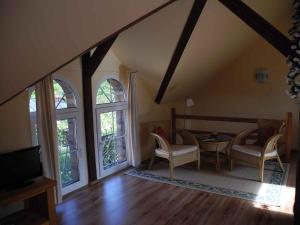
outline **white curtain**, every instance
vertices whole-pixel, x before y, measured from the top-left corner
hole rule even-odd
[[[139,139],[138,134],[139,136],[138,127],[137,109],[136,92],[136,74],[134,73],[130,73],[129,77],[128,88],[128,125],[129,133],[128,131],[129,149],[129,154],[128,158],[129,164],[135,167],[139,166],[141,162],[141,156],[139,144]]]
[[[47,76],[36,85],[37,95],[37,118],[39,141],[41,148],[41,155],[43,167],[44,176],[56,180],[57,184],[55,192],[56,194],[56,202],[59,203],[62,201],[61,183],[60,182],[58,155],[57,142],[57,130],[56,123],[55,108],[53,88],[53,81],[51,76]]]

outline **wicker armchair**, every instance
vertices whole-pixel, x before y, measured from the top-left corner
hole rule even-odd
[[[230,153],[230,168],[232,171],[234,161],[241,161],[247,164],[250,164],[259,167],[259,182],[263,182],[264,167],[264,163],[266,160],[275,159],[279,162],[282,171],[285,171],[277,151],[277,144],[278,140],[282,137],[282,134],[276,134],[269,138],[263,147],[256,145],[247,145],[243,143],[243,141],[247,135],[253,132],[255,130],[251,129],[250,130],[246,130],[240,133],[233,141]],[[280,127],[279,131],[282,131],[284,129],[284,125]]]
[[[183,130],[178,132],[182,138],[183,140],[183,145],[170,145],[166,139],[159,135],[154,133],[150,133],[154,137],[157,142],[159,147],[155,149],[151,160],[149,166],[149,170],[152,167],[155,157],[158,157],[166,159],[169,161],[169,165],[170,177],[172,180],[174,176],[173,169],[178,166],[195,161],[197,161],[197,168],[200,169],[200,152],[198,143],[195,137],[186,131]]]

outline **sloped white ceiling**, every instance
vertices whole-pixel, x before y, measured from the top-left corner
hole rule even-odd
[[[169,1],[166,0],[61,0],[28,0],[24,1],[14,0],[1,0],[0,5],[0,47],[1,51],[0,66],[0,104],[20,91],[69,61],[111,34],[156,8]]]
[[[217,75],[220,70],[229,64],[260,37],[250,28],[220,3],[216,0],[208,0],[206,5],[180,61],[164,98],[162,102],[174,101],[196,93],[207,80]],[[182,30],[192,4],[194,0],[181,0],[168,7],[139,24],[131,28],[122,34],[113,46],[113,50],[122,62],[133,69],[139,71],[139,73],[156,92],[164,75]],[[243,1],[270,22],[275,25],[281,19],[291,15],[292,0],[247,0]],[[285,33],[288,31],[281,31]]]

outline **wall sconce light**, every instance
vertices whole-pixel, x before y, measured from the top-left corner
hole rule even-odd
[[[265,82],[268,80],[268,73],[266,69],[257,69],[255,72],[255,76],[256,82],[260,83],[264,83]]]
[[[195,105],[195,104],[194,100],[190,97],[186,97],[185,100],[184,114],[187,115],[187,108],[189,108]],[[186,119],[184,119],[184,130],[186,127]]]
[[[186,107],[191,107],[195,105],[195,104],[192,98],[188,97],[187,99],[186,97]]]

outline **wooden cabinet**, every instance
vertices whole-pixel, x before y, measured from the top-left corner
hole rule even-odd
[[[54,197],[54,188],[57,183],[53,180],[43,177],[35,178],[33,183],[25,187],[20,188],[12,191],[4,192],[0,191],[0,205],[1,207],[10,205],[17,202],[24,201],[24,210],[19,211],[8,216],[4,218],[0,219],[0,225],[12,225],[10,224],[18,225],[56,225],[56,215]]]

